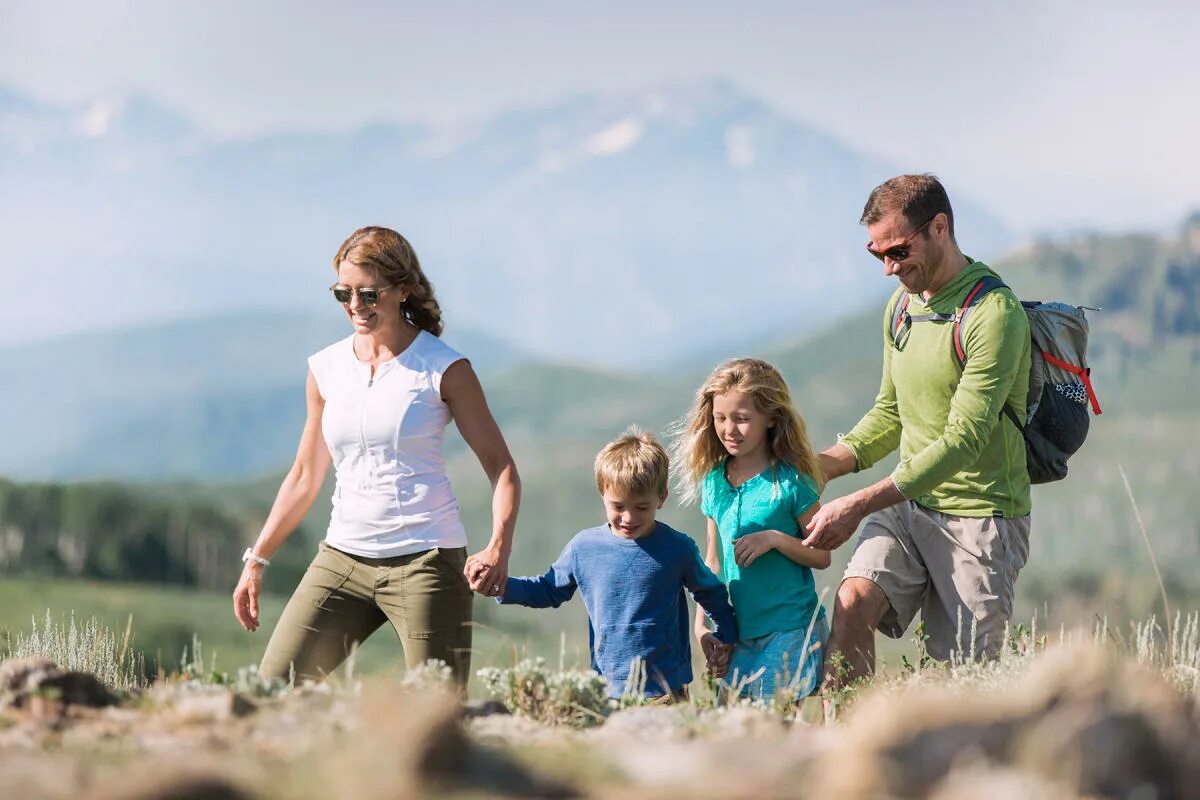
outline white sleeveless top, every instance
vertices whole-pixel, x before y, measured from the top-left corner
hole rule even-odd
[[[452,416],[441,396],[441,379],[447,367],[464,357],[428,332],[421,331],[407,349],[390,361],[377,365],[373,379],[369,365],[358,360],[353,349],[354,334],[312,355],[307,362],[325,402],[321,428],[336,471],[336,485],[326,541],[335,548],[359,556],[377,558],[392,557],[440,547],[465,547],[467,539],[445,469],[442,448],[445,429]]]

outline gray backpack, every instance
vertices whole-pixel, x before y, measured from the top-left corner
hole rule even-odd
[[[1032,341],[1031,366],[1026,418],[1022,421],[1006,402],[1002,412],[1022,431],[1026,446],[1027,465],[1031,482],[1035,484],[1060,480],[1067,475],[1067,461],[1083,444],[1089,429],[1088,405],[1097,416],[1102,413],[1090,379],[1090,369],[1086,364],[1088,325],[1083,308],[1057,302],[1021,301],[1029,320]],[[890,331],[893,341],[903,326],[922,321],[952,322],[954,327],[951,339],[953,354],[961,369],[966,364],[967,356],[962,337],[963,326],[975,305],[989,292],[1006,286],[997,276],[988,275],[979,280],[967,295],[960,309],[954,315],[932,314],[913,316],[907,313],[909,294],[904,292],[894,309]]]

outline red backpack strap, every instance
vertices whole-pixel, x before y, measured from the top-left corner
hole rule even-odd
[[[965,366],[967,356],[962,333],[965,322],[975,305],[991,291],[1001,288],[1007,288],[1003,281],[992,275],[987,275],[980,279],[967,294],[955,318],[951,341],[953,354],[961,369]]]

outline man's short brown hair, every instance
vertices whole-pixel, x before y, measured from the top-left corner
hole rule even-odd
[[[924,224],[939,213],[943,213],[947,216],[949,237],[954,238],[954,218],[947,192],[935,175],[928,173],[896,176],[875,187],[870,194],[860,219],[860,224],[869,225],[876,223],[889,214],[899,211],[913,228]]]
[[[643,495],[652,492],[658,497],[665,497],[667,493],[669,470],[669,456],[654,436],[635,427],[631,427],[626,433],[603,448],[595,459],[595,474],[598,491],[603,493],[608,489],[618,490],[631,495]]]

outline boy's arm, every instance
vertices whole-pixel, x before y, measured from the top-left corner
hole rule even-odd
[[[574,566],[574,540],[572,540],[544,575],[537,577],[528,577],[508,578],[500,596],[496,598],[498,603],[519,605],[536,608],[557,607],[571,598],[574,594],[577,587]]]
[[[721,580],[701,559],[699,551],[695,543],[689,539],[687,561],[684,572],[684,583],[692,594],[698,606],[704,608],[715,627],[713,633],[723,644],[734,644],[738,638],[737,624],[726,587]],[[715,539],[715,524],[710,519],[710,542]]]

